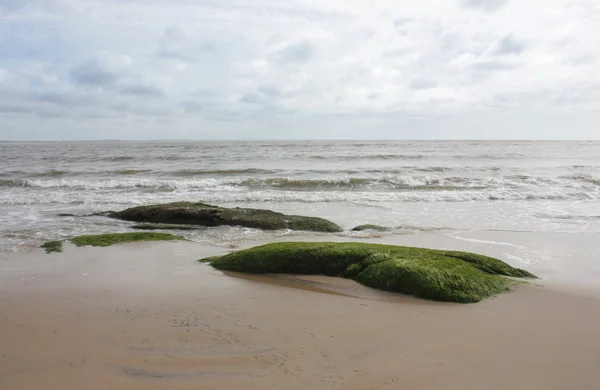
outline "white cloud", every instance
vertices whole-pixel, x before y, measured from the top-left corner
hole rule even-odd
[[[277,60],[283,63],[303,63],[311,60],[315,53],[315,49],[313,45],[309,42],[304,41],[287,45],[281,48],[277,48],[273,54],[273,57]]]
[[[419,78],[417,78],[410,81],[409,86],[410,88],[418,90],[423,89],[429,89],[433,88],[437,86],[437,82],[433,80],[429,79]]]
[[[204,48],[206,50],[210,50],[210,44],[200,45],[192,39],[189,38],[187,33],[182,29],[178,27],[170,27],[165,30],[164,35],[159,42],[158,54],[160,57],[176,59],[183,62],[192,61],[196,59],[199,52]]]
[[[599,137],[591,123],[599,119],[600,102],[596,87],[600,84],[600,42],[600,4],[594,0],[441,0],[419,3],[388,0],[333,0],[321,3],[307,0],[208,1],[178,0],[166,2],[156,0],[108,1],[81,0],[0,0],[0,84],[0,128],[28,139],[40,136],[26,127],[38,116],[46,117],[40,124],[51,132],[82,122],[95,123],[116,137],[145,138],[149,127],[169,123],[166,127],[180,129],[182,138],[226,138],[242,128],[259,137],[272,136],[271,125],[290,137],[329,136],[328,126],[347,129],[347,137],[355,137],[361,125],[366,137],[391,138],[400,137],[419,138],[426,132],[444,137],[492,138],[528,134],[532,137],[561,136]],[[510,124],[528,115],[555,132],[536,130],[529,120],[526,131],[486,128],[489,133],[481,134],[475,118],[511,118]],[[577,110],[591,121],[589,126],[578,120],[579,129],[562,127]],[[128,133],[106,119],[125,115],[129,118]],[[564,120],[542,121],[543,112],[564,116]],[[450,116],[463,125],[447,133]],[[78,136],[95,139],[94,134],[71,131]]]
[[[488,11],[494,11],[504,6],[508,3],[508,0],[464,0],[463,4],[467,7],[478,8]]]
[[[525,50],[525,46],[521,43],[515,40],[512,35],[508,35],[503,38],[497,42],[495,49],[495,54],[503,55],[508,54],[519,54]]]
[[[11,72],[6,69],[0,68],[0,83],[7,81],[11,74]]]
[[[129,85],[125,85],[120,88],[120,92],[127,95],[155,96],[162,96],[164,93],[164,91],[156,86],[140,84],[131,84]]]

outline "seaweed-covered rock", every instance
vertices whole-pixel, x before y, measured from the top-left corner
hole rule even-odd
[[[109,217],[136,222],[210,226],[216,226],[227,225],[270,230],[286,229],[321,232],[339,232],[343,230],[337,225],[322,218],[288,215],[268,210],[245,208],[226,208],[209,205],[203,203],[183,202],[135,207],[118,212],[108,213]]]
[[[383,290],[407,294],[431,300],[467,303],[476,302],[493,295],[508,291],[521,282],[504,277],[523,278],[536,278],[533,274],[521,269],[514,268],[498,259],[471,253],[363,243],[331,243],[285,242],[265,245],[231,253],[221,257],[213,257],[199,261],[209,262],[216,269],[249,273],[271,273],[316,274],[349,278],[367,286]]]
[[[136,232],[132,233],[114,233],[108,234],[88,235],[78,236],[69,240],[77,246],[110,246],[116,244],[128,243],[144,241],[163,241],[184,240],[184,238],[166,233],[142,232]]]
[[[79,247],[84,246],[98,246],[103,247],[118,244],[147,241],[162,241],[187,240],[182,237],[164,233],[146,232],[134,232],[132,233],[115,233],[77,236],[67,240]],[[63,248],[63,241],[57,240],[59,241],[50,241],[43,244],[40,247],[46,250],[46,253],[58,252],[62,252]]]
[[[352,229],[352,231],[358,231],[373,230],[381,232],[387,231],[391,230],[387,227],[386,227],[378,225],[368,224],[364,224],[366,225],[359,225]]]
[[[40,246],[41,248],[45,249],[46,253],[58,252],[62,252],[63,248],[63,242],[59,240],[55,241],[52,241],[46,242]]]
[[[202,227],[190,225],[173,224],[151,223],[141,223],[143,224],[138,224],[131,226],[132,229],[143,230],[195,230],[202,229]]]

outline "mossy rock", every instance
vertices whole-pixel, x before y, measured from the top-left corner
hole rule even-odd
[[[118,244],[145,241],[163,241],[184,240],[184,238],[170,234],[162,233],[138,232],[132,233],[120,233],[91,235],[85,235],[72,238],[70,241],[77,246],[98,246],[103,247]]]
[[[149,223],[144,223],[142,224],[138,224],[131,226],[132,229],[145,230],[197,230],[201,228],[201,227],[191,225],[171,224]]]
[[[204,258],[200,260],[198,261],[200,262],[207,263],[211,263],[216,260],[222,257],[223,256],[214,256],[210,257]]]
[[[202,203],[182,202],[173,203],[135,207],[118,212],[108,213],[109,217],[136,222],[188,225],[211,226],[218,226],[225,225],[272,230],[286,229],[321,232],[342,232],[341,227],[322,218],[288,215],[268,210],[245,208],[223,208]]]
[[[522,281],[506,278],[536,278],[533,274],[521,269],[514,268],[500,260],[485,256],[471,253],[364,243],[331,243],[285,242],[269,244],[202,260],[221,270],[250,273],[268,273],[315,274],[349,278],[367,286],[382,290],[412,295],[431,300],[465,303],[476,302],[499,293],[509,291]]]
[[[363,225],[359,225],[352,229],[352,231],[358,231],[373,230],[381,232],[389,231],[390,229],[387,227],[382,226],[378,225],[369,224],[365,224]]]
[[[46,242],[40,246],[41,248],[45,249],[46,253],[61,252],[62,252],[63,248],[63,242],[59,240],[57,241],[52,241]]]

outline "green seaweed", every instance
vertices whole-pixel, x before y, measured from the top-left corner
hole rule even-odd
[[[476,302],[493,295],[511,290],[515,286],[523,282],[504,277],[523,278],[536,278],[532,273],[511,266],[497,259],[471,253],[364,243],[332,243],[286,242],[269,244],[231,253],[220,257],[212,257],[200,261],[209,261],[213,267],[223,270],[251,273],[271,273],[316,274],[349,278],[367,286],[383,290],[407,294],[431,300],[467,303]]]
[[[46,242],[40,246],[41,248],[45,249],[46,253],[58,252],[62,252],[63,248],[63,242],[59,240],[55,241],[52,241]]]
[[[210,263],[220,258],[222,256],[212,256],[210,257],[204,258],[198,261],[205,263]]]
[[[143,224],[138,224],[131,226],[131,228],[141,230],[197,230],[202,227],[192,225],[172,224],[150,223],[141,223]]]
[[[132,233],[117,233],[93,235],[85,235],[72,238],[69,240],[77,246],[98,246],[103,247],[117,244],[144,241],[161,241],[184,240],[184,238],[166,233],[142,232],[136,232]]]
[[[224,225],[273,230],[286,229],[325,232],[342,232],[341,227],[322,218],[288,215],[268,210],[245,208],[226,208],[204,204],[199,202],[177,202],[175,203],[141,206],[131,208],[118,212],[107,213],[109,217],[136,222],[205,226],[211,227]]]
[[[382,226],[378,225],[369,224],[365,224],[363,225],[359,225],[352,229],[352,231],[356,231],[373,230],[383,232],[383,231],[387,231],[391,230],[387,227]]]

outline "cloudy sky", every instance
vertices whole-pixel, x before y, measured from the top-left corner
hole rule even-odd
[[[280,139],[341,138],[399,139],[464,138],[475,139],[600,139],[600,0],[591,0],[217,0],[0,0],[0,140],[122,139]]]

